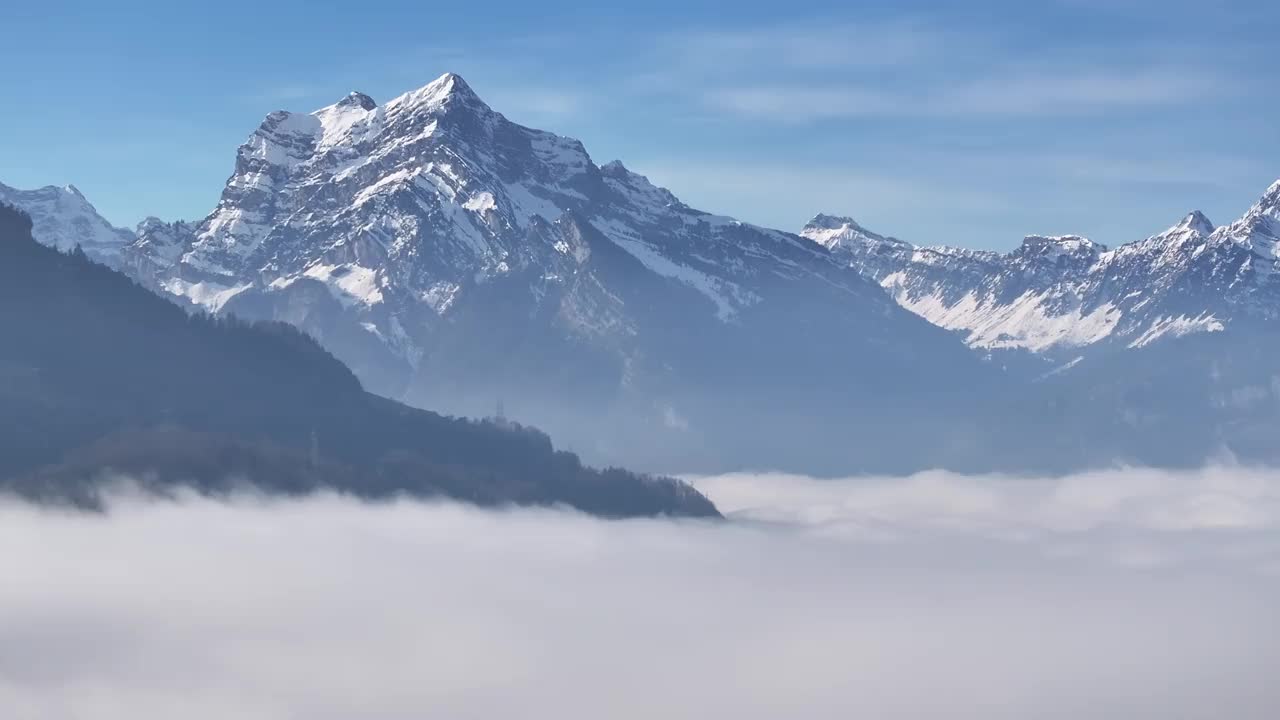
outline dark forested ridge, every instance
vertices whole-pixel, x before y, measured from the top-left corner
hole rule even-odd
[[[486,504],[563,504],[604,516],[716,515],[710,502],[682,482],[613,469],[600,471],[584,467],[574,454],[555,450],[545,433],[516,425],[464,420],[415,409],[366,393],[351,372],[306,335],[286,325],[192,315],[78,253],[62,254],[34,242],[28,217],[0,204],[0,476],[8,488],[34,497],[92,502],[97,482],[115,470],[150,484],[185,483],[213,492],[243,481],[269,491],[304,492],[324,486],[373,498],[405,493],[421,496],[446,496]]]

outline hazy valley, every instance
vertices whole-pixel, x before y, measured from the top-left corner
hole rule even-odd
[[[1218,8],[1179,2],[792,3],[491,4],[64,2],[0,10],[0,489],[0,717],[4,720],[405,720],[409,718],[928,720],[1273,720],[1280,715],[1276,608],[1280,603],[1280,141],[1273,129],[1275,4],[1234,0]]]

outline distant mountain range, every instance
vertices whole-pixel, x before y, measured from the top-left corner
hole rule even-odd
[[[1212,460],[1277,461],[1280,451],[1274,440],[1280,428],[1280,180],[1239,219],[1218,228],[1196,210],[1162,233],[1111,249],[1079,236],[1028,236],[1018,248],[1006,254],[941,246],[917,246],[869,231],[850,218],[819,214],[800,233],[836,254],[853,269],[878,283],[903,307],[944,328],[1005,373],[1005,386],[1025,396],[1009,416],[1041,431],[1034,441],[1054,469],[1116,461],[1184,465]]]
[[[967,345],[980,350],[1025,350],[1058,360],[1072,357],[1104,344],[1136,348],[1189,334],[1221,332],[1230,327],[1269,330],[1280,314],[1280,185],[1277,181],[1241,219],[1217,229],[1200,211],[1193,212],[1162,233],[1112,249],[1078,236],[1028,236],[1018,249],[1005,255],[943,246],[921,247],[867,231],[850,218],[818,215],[800,233],[837,254],[856,270],[879,283],[902,306],[941,327],[961,332]]]
[[[64,248],[73,246],[192,309],[293,324],[319,340],[375,392],[446,412],[483,416],[501,402],[512,416],[541,426],[593,459],[688,471],[764,467],[835,473],[915,470],[935,466],[977,470],[1059,470],[1116,462],[1191,464],[1219,452],[1259,459],[1275,455],[1265,437],[1280,420],[1280,363],[1270,359],[1278,301],[1275,280],[1280,182],[1242,219],[1217,230],[1197,212],[1162,234],[1111,250],[1083,238],[1031,236],[1012,254],[914,245],[868,231],[849,218],[820,215],[796,235],[693,209],[618,162],[597,165],[578,141],[517,125],[486,105],[459,76],[449,74],[381,105],[357,92],[313,113],[272,112],[240,149],[218,206],[202,221],[166,223],[151,217],[132,232],[113,229],[73,190],[16,191],[0,186],[0,197],[30,211],[42,242]]]

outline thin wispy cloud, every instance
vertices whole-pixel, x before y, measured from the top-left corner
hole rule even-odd
[[[793,124],[828,119],[901,114],[905,109],[905,99],[870,89],[859,88],[770,86],[766,87],[740,87],[708,90],[702,101],[710,108],[758,118],[772,119],[781,124]]]
[[[791,124],[822,120],[876,116],[922,117],[963,117],[1024,116],[1069,117],[1096,115],[1111,112],[1202,104],[1233,90],[1231,82],[1207,73],[1175,68],[1145,68],[1133,70],[1046,70],[1038,72],[1021,71],[1013,75],[988,74],[979,78],[939,83],[936,87],[913,87],[828,84],[805,86],[791,84],[707,89],[701,98],[706,106],[724,111]]]
[[[801,25],[789,23],[677,31],[663,37],[641,65],[635,87],[658,93],[684,93],[705,106],[733,114],[785,123],[873,116],[947,117],[952,116],[1077,116],[1127,109],[1166,107],[1207,101],[1236,89],[1238,80],[1206,38],[1181,38],[1178,59],[1172,62],[1165,46],[1135,36],[1122,46],[1088,46],[1042,42],[1029,46],[1016,24],[900,19],[856,20],[830,18]]]
[[[1227,78],[1192,68],[1151,67],[1134,69],[1096,68],[1051,70],[984,77],[941,94],[936,102],[925,105],[943,114],[989,114],[1070,116],[1128,109],[1153,108],[1202,104],[1232,91],[1234,84]]]
[[[659,52],[678,61],[679,65],[693,72],[737,71],[749,67],[776,71],[873,70],[920,64],[961,43],[975,45],[986,40],[985,34],[976,32],[962,36],[932,24],[904,21],[855,22],[835,17],[801,24],[787,23],[764,26],[691,30],[669,33],[658,41]]]
[[[1137,183],[1161,186],[1179,185],[1204,187],[1227,188],[1246,183],[1253,177],[1266,174],[1271,170],[1258,160],[1227,155],[1189,151],[1176,157],[1149,157],[1138,156],[1124,157],[1084,152],[1063,152],[1028,154],[1019,157],[1027,162],[1039,165],[1062,176],[1082,180],[1115,183]]]

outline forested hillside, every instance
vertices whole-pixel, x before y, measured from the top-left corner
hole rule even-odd
[[[714,515],[713,505],[676,480],[648,478],[619,470],[599,471],[584,467],[575,455],[554,449],[548,436],[531,428],[445,417],[401,405],[365,392],[350,370],[301,332],[283,324],[255,323],[188,313],[75,250],[67,255],[34,242],[29,217],[0,205],[0,412],[0,474],[9,488],[40,497],[93,502],[96,484],[116,471],[152,484],[189,483],[211,491],[244,481],[268,491],[301,492],[325,486],[371,498],[401,494],[449,496],[485,504],[565,504],[608,517],[659,514]]]

